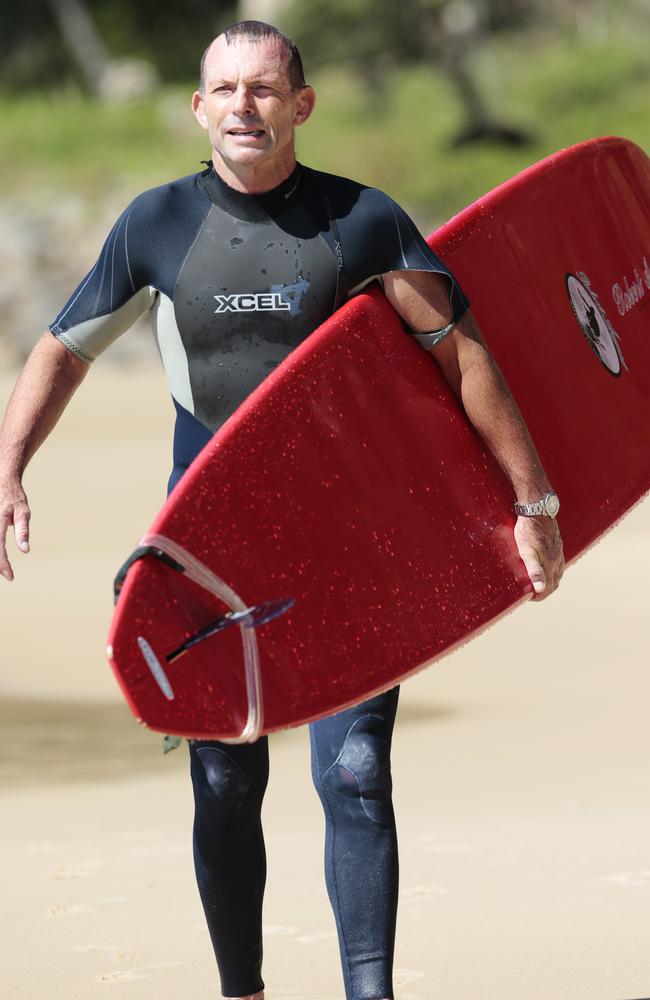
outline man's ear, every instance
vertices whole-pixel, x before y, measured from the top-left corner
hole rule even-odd
[[[294,117],[294,125],[302,125],[310,116],[314,108],[316,100],[315,92],[311,86],[306,86],[301,89],[296,104],[296,111]]]
[[[191,104],[193,113],[198,122],[203,129],[207,130],[208,127],[207,118],[205,111],[203,94],[199,91],[195,91],[193,95]]]

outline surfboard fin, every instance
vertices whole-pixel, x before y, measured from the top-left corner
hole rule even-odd
[[[234,623],[249,628],[253,628],[267,623],[290,609],[296,601],[292,598],[267,601],[240,611],[231,611],[201,629],[166,656],[167,663],[171,664],[196,645]]]

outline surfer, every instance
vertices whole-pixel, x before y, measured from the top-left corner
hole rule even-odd
[[[382,192],[296,163],[294,129],[309,119],[316,97],[304,79],[300,57],[292,42],[270,25],[249,21],[233,26],[208,45],[201,64],[201,83],[192,100],[193,113],[210,139],[212,154],[203,171],[139,195],[118,219],[95,265],[32,352],[14,391],[0,436],[0,570],[8,581],[14,578],[4,542],[11,524],[19,551],[29,552],[29,505],[21,483],[25,466],[55,424],[95,357],[149,309],[176,409],[173,485],[217,428],[268,372],[347,298],[377,279],[410,331],[439,364],[470,418],[509,476],[520,507],[514,536],[539,600],[557,588],[563,569],[562,546],[554,515],[558,504],[518,409],[488,351],[458,283],[424,241],[405,212]],[[397,846],[391,793],[390,746],[398,699],[396,689],[310,726],[313,778],[326,815],[326,879],[338,931],[347,1000],[390,1000],[398,882]],[[194,852],[198,884],[220,972],[223,996],[263,1000],[261,905],[267,871],[260,814],[268,776],[268,739],[237,747],[209,741],[190,741],[191,773],[195,795]]]

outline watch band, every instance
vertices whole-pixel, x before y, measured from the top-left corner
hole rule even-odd
[[[560,504],[559,498],[555,492],[550,491],[537,501],[530,503],[514,503],[515,512],[520,516],[530,517],[535,516],[545,516],[555,518],[559,510]]]
[[[544,499],[539,499],[541,500],[529,504],[517,503],[514,504],[514,508],[516,513],[521,516],[537,516],[545,514],[545,508]]]

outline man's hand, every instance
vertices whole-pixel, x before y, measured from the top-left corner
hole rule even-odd
[[[89,369],[89,364],[77,357],[47,330],[37,343],[29,357],[13,391],[0,432],[0,574],[9,582],[15,577],[5,548],[8,529],[13,525],[18,550],[25,553],[29,551],[29,528],[30,510],[22,484],[23,473],[30,459],[55,425],[62,412]]]
[[[522,560],[535,590],[534,600],[540,601],[548,597],[558,586],[564,570],[564,562],[562,542],[556,519],[543,516],[535,516],[531,517],[519,516],[514,529],[514,537]]]
[[[7,554],[6,544],[9,527],[13,525],[16,545],[19,550],[25,553],[29,552],[29,530],[30,510],[26,495],[19,480],[0,481],[0,573],[10,583],[14,578],[13,570]]]
[[[497,459],[520,497],[541,496],[552,490],[522,416],[469,309],[446,337],[431,349],[431,353],[463,407],[468,418]],[[397,271],[383,275],[385,293],[397,312],[414,332],[444,327],[450,320],[449,285],[441,275],[428,272]],[[544,600],[558,587],[564,568],[562,542],[556,520],[545,516],[518,517],[515,529],[515,538],[519,552],[535,590],[534,600]]]

